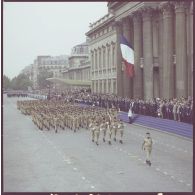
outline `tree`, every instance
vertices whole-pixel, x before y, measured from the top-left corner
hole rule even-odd
[[[3,75],[3,89],[6,90],[11,88],[11,80],[5,75]]]
[[[53,72],[50,72],[46,70],[43,70],[39,72],[37,79],[38,85],[40,89],[47,88],[47,86],[51,83],[45,79],[53,77]]]
[[[32,87],[32,83],[28,77],[29,76],[27,76],[24,74],[19,74],[18,76],[13,78],[11,82],[11,88],[15,90],[28,90],[28,87]]]

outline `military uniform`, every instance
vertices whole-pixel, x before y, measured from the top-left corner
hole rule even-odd
[[[147,132],[146,134],[146,138],[145,136],[144,141],[142,145],[142,149],[145,150],[146,154],[146,163],[150,166],[151,166],[150,155],[151,157],[152,146],[153,142],[151,136],[149,135],[151,134]]]
[[[117,130],[119,131],[120,135],[120,141],[119,141],[122,145],[123,142],[122,137],[123,139],[124,129],[124,125],[122,121],[119,121],[117,124]]]

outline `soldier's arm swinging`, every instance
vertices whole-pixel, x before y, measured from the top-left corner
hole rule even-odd
[[[144,146],[145,142],[145,139],[142,145],[142,150],[145,150]]]

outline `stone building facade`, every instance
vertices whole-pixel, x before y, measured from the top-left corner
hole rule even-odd
[[[92,84],[92,90],[96,92],[115,92],[110,90],[108,79],[116,79],[116,94],[120,96],[134,98],[150,99],[156,97],[167,98],[192,96],[193,90],[193,6],[193,2],[189,1],[181,2],[166,1],[162,2],[108,2],[108,13],[105,18],[99,20],[93,24],[91,24],[91,28],[86,34],[90,39],[89,45],[91,62]],[[122,61],[119,38],[122,33],[134,49],[134,56],[135,60],[134,65],[136,75],[132,78],[127,77]],[[115,67],[115,71],[112,78],[109,74],[109,67]],[[101,80],[105,81],[105,88],[101,87]],[[105,48],[106,60],[103,56],[104,48]],[[105,73],[103,74],[104,69],[100,68],[106,66]]]
[[[90,24],[90,31],[85,34],[90,38],[89,45],[89,51],[91,66],[91,75],[92,85],[91,87],[93,92],[98,93],[112,93],[116,94],[117,90],[116,84],[117,82],[116,80],[117,72],[116,68],[117,64],[116,52],[117,48],[116,43],[117,38],[116,36],[116,32],[115,28],[113,24],[114,20],[114,15],[110,13],[108,13],[108,14],[101,18],[99,20],[92,24]]]
[[[72,48],[71,55],[69,58],[69,66],[65,68],[62,72],[62,78],[71,80],[90,81],[90,65],[88,51],[88,43],[84,43],[77,45]]]

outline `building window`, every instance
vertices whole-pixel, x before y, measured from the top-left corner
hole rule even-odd
[[[113,45],[112,51],[113,49],[112,54],[112,66],[115,67],[115,46]]]
[[[91,66],[92,72],[94,69],[94,55],[92,51],[91,53],[91,64],[92,68]]]
[[[95,68],[97,71],[97,51],[95,51]]]
[[[100,70],[102,66],[101,57],[101,50],[99,50],[99,68]]]
[[[109,70],[110,67],[110,48],[108,46],[108,50],[107,61],[107,66]]]
[[[96,81],[96,92],[98,92],[98,81]]]
[[[116,79],[114,79],[113,82],[113,93],[116,94]]]
[[[103,52],[103,60],[102,64],[103,62],[103,67],[105,67],[105,54],[106,56],[105,52],[106,52],[104,47]]]

